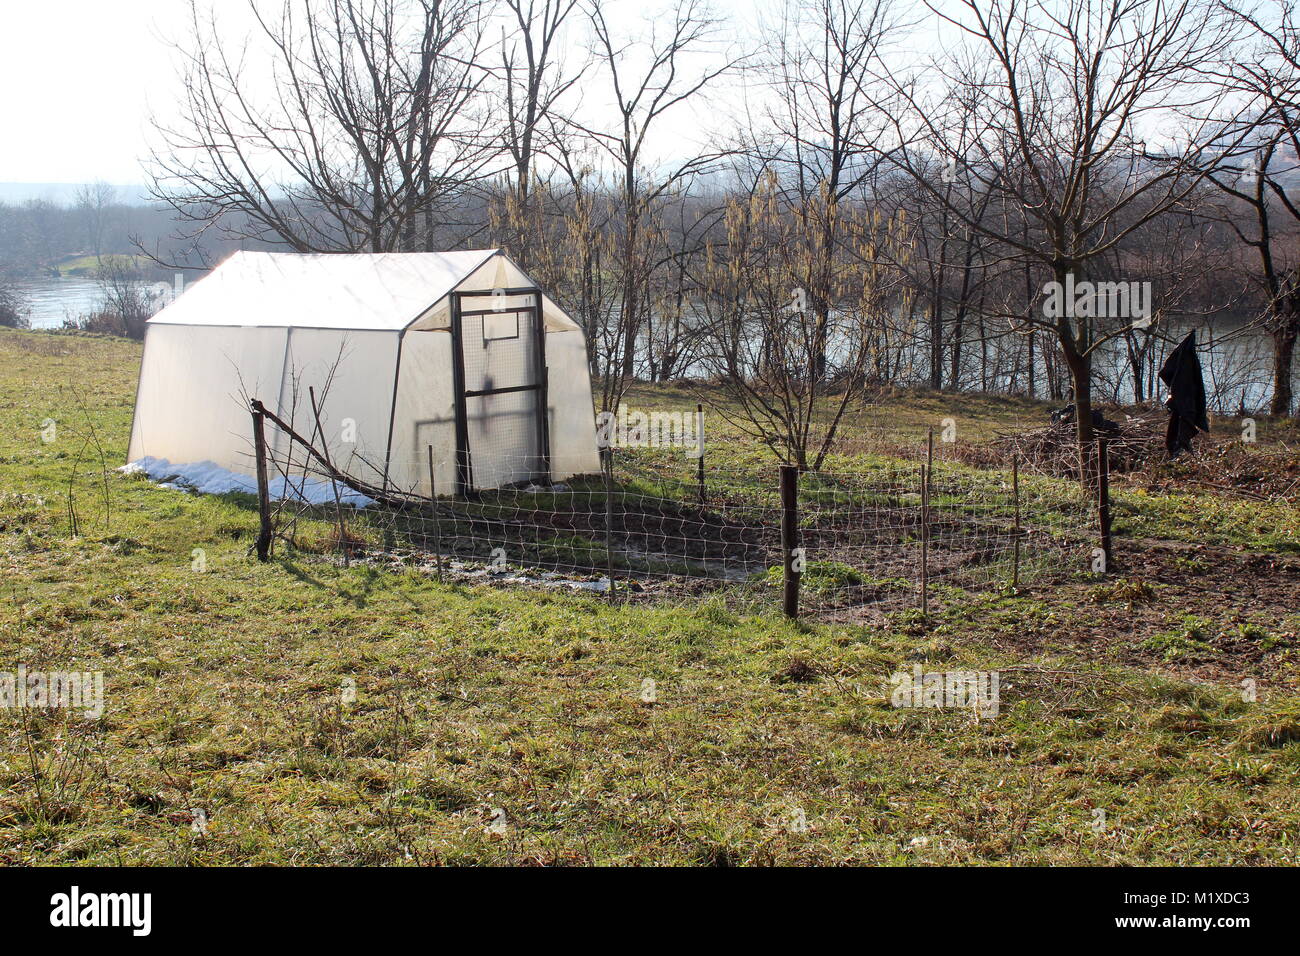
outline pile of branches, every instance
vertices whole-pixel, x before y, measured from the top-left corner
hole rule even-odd
[[[1079,457],[1076,427],[1074,421],[1060,421],[1039,429],[1000,436],[988,445],[993,459],[1003,466],[1015,455],[1019,456],[1022,468],[1042,475],[1075,479],[1079,478]],[[1111,474],[1135,472],[1165,458],[1164,436],[1168,415],[1162,410],[1132,414],[1116,413],[1095,431],[1107,439]]]
[[[1107,440],[1111,474],[1124,474],[1131,480],[1145,482],[1150,491],[1170,491],[1200,489],[1260,500],[1300,501],[1300,450],[1285,443],[1262,445],[1244,443],[1235,428],[1196,435],[1192,450],[1169,460],[1164,442],[1168,417],[1163,408],[1131,414],[1108,410],[1109,427],[1097,429]],[[1005,467],[1012,455],[1019,455],[1022,470],[1054,477],[1078,479],[1077,433],[1073,422],[1059,422],[1036,430],[1001,436],[975,452],[989,461],[967,463],[990,467]]]
[[[1234,434],[1215,438],[1199,436],[1191,452],[1183,454],[1172,460],[1155,459],[1143,470],[1148,489],[1154,491],[1171,491],[1200,489],[1263,501],[1286,501],[1294,503],[1300,500],[1300,450],[1283,443],[1266,447],[1244,443]]]

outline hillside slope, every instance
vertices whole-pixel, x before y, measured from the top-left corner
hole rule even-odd
[[[1262,534],[1293,540],[1294,508],[1193,493],[1122,491],[1120,522],[1129,557],[1121,576],[968,597],[928,624],[905,612],[876,627],[790,622],[713,600],[611,607],[591,596],[435,582],[428,575],[283,552],[263,566],[248,554],[257,515],[246,496],[200,497],[116,473],[127,443],[139,346],[94,336],[0,332],[0,669],[103,671],[106,708],[98,720],[64,710],[12,708],[0,713],[0,862],[136,864],[355,863],[1019,863],[1299,863],[1300,706],[1295,674],[1299,626],[1295,558],[1257,546]],[[859,437],[885,420],[914,440],[949,407],[982,439],[1041,412],[1028,402],[903,396],[855,420]],[[1000,671],[999,714],[892,707],[889,677],[913,669]],[[635,400],[681,405],[686,391],[638,388]]]

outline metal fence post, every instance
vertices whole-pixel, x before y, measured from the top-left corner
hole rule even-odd
[[[798,468],[793,465],[781,465],[780,470],[780,492],[782,509],[781,526],[781,535],[783,558],[783,612],[788,618],[797,619],[799,612],[799,590],[802,562],[796,560],[796,551],[799,547],[798,506]]]

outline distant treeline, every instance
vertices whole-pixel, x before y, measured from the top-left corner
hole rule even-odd
[[[117,188],[100,182],[81,187],[72,202],[38,197],[19,202],[0,202],[0,274],[8,279],[26,279],[57,275],[82,275],[93,278],[103,256],[135,256],[142,278],[163,278],[179,268],[204,268],[235,248],[261,248],[266,244],[254,242],[236,243],[213,236],[177,243],[174,211],[162,205],[141,203],[135,195],[128,198]]]

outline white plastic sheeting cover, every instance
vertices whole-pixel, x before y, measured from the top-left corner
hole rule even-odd
[[[257,328],[151,325],[147,329],[128,461],[135,461],[147,456],[184,464],[211,461],[221,466],[251,474],[253,452],[250,414],[245,398],[257,397],[274,410],[281,394],[288,332],[286,328]]]
[[[290,326],[360,330],[400,330],[409,325],[496,255],[496,249],[457,252],[306,255],[240,251],[229,256],[209,275],[190,286],[183,295],[149,321],[151,325],[164,324],[243,326]]]
[[[336,464],[360,478],[406,490],[428,488],[427,447],[434,446],[439,493],[452,489],[455,444],[449,293],[530,287],[534,282],[507,257],[494,249],[468,252],[355,255],[306,255],[237,252],[149,322],[128,461],[149,457],[174,463],[203,463],[246,475],[254,472],[248,398],[256,398],[306,436],[316,431],[308,390],[313,386],[321,407],[321,435]],[[579,326],[543,295],[552,473],[554,480],[599,470],[585,344]],[[478,298],[468,308],[500,306],[508,310],[527,304],[519,297]],[[269,435],[281,459],[289,450],[287,439],[270,426]],[[522,446],[499,454],[520,456],[535,453]]]
[[[294,254],[239,251],[226,258],[211,274],[189,286],[184,294],[150,320],[151,325],[169,324],[211,326],[329,328],[355,330],[387,330],[448,328],[448,295],[453,291],[484,291],[532,286],[532,280],[498,249],[451,252],[350,254]],[[544,297],[544,314],[548,328],[555,331],[579,328],[551,299]]]
[[[119,471],[128,474],[142,473],[162,487],[190,490],[200,494],[223,494],[235,492],[257,495],[257,483],[255,478],[230,471],[208,461],[176,466],[165,460],[147,457],[121,467]],[[269,480],[269,495],[274,500],[288,499],[305,501],[315,504],[334,504],[337,491],[338,501],[360,508],[372,504],[372,500],[346,487],[321,479],[294,477],[290,480],[277,476]]]

